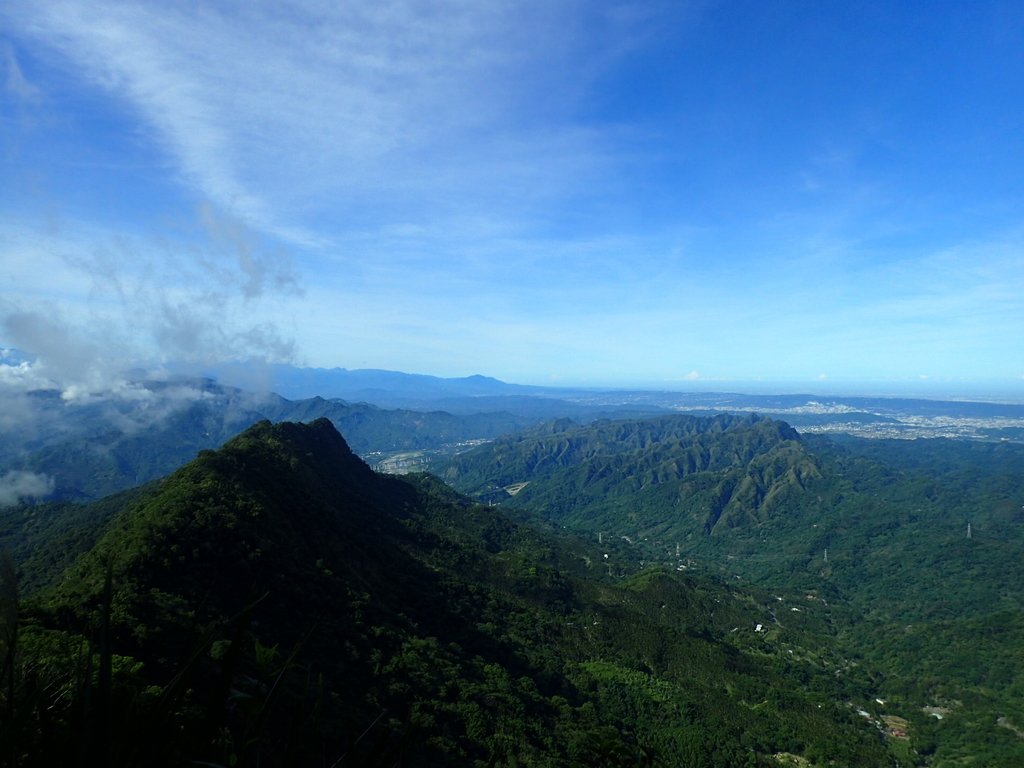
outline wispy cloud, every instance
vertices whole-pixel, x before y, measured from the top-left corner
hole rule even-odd
[[[0,56],[3,62],[4,80],[4,87],[7,94],[18,101],[31,104],[38,103],[42,98],[42,92],[36,85],[29,81],[23,72],[15,53],[14,49],[8,42],[0,46]]]
[[[139,365],[158,366],[170,362],[200,367],[212,361],[248,359],[285,362],[294,358],[294,342],[271,310],[281,298],[302,294],[290,254],[265,239],[238,220],[206,206],[197,211],[193,228],[176,240],[136,237],[83,226],[72,237],[55,232],[21,230],[0,241],[0,278],[21,287],[19,294],[0,300],[0,333],[6,344],[32,353],[34,363],[4,367],[7,387],[23,382],[25,388],[51,387],[62,390],[68,399],[104,393],[126,394],[126,370]]]
[[[392,4],[296,2],[272,5],[233,3],[203,6],[67,0],[43,4],[15,1],[8,11],[9,23],[143,120],[143,137],[155,139],[199,200],[203,233],[221,255],[216,264],[189,248],[158,248],[129,236],[78,237],[61,258],[91,277],[87,327],[112,339],[126,336],[116,320],[124,318],[136,347],[158,347],[163,358],[240,357],[247,349],[267,358],[287,358],[293,353],[275,324],[224,321],[267,294],[287,292],[299,282],[262,238],[268,232],[323,258],[324,276],[311,261],[305,275],[337,285],[337,292],[303,313],[324,315],[324,326],[339,324],[328,316],[336,305],[361,307],[380,324],[404,306],[387,338],[423,325],[423,310],[436,317],[435,305],[542,312],[557,299],[606,300],[630,275],[637,237],[563,236],[567,220],[586,218],[591,196],[616,189],[617,141],[634,129],[581,119],[599,77],[658,31],[657,4],[627,3],[598,7],[572,0],[544,3],[401,2]],[[443,277],[436,301],[423,294],[423,274]],[[501,313],[486,324],[502,334],[517,323]],[[498,281],[510,287],[496,302],[487,298]],[[607,288],[597,288],[597,274],[611,276]],[[345,277],[330,274],[342,263]]]
[[[0,15],[13,46],[0,51],[5,88],[41,112],[71,106],[20,169],[27,176],[46,166],[48,139],[60,161],[49,188],[67,220],[60,230],[28,232],[19,211],[0,224],[0,279],[16,286],[0,314],[57,319],[87,349],[122,348],[153,359],[288,358],[297,335],[307,362],[530,377],[570,364],[580,377],[617,364],[668,379],[698,369],[707,378],[756,376],[776,368],[810,379],[825,370],[834,382],[854,368],[938,373],[952,356],[1000,371],[1022,327],[1019,235],[1018,207],[1007,197],[1021,153],[1005,100],[989,104],[993,142],[981,141],[973,111],[950,117],[936,107],[935,74],[918,63],[909,79],[889,49],[865,71],[875,45],[867,38],[822,59],[824,40],[847,40],[847,14],[874,25],[877,8],[792,18],[794,47],[781,54],[765,20],[716,3],[617,2],[440,0],[141,3],[124,0],[7,0]],[[917,52],[957,51],[972,34],[904,41]],[[979,59],[979,73],[1002,74],[1008,58]],[[113,172],[108,164],[125,156],[143,169]],[[970,148],[985,145],[989,164],[977,167]],[[82,148],[96,148],[99,171],[80,158]],[[911,29],[923,10],[897,11]],[[848,78],[849,92],[824,86]],[[975,187],[963,192],[954,179],[974,180]],[[182,227],[182,210],[199,213]]]
[[[426,206],[434,216],[470,206],[484,195],[493,213],[495,201],[516,207],[577,181],[602,154],[601,138],[571,120],[592,78],[651,24],[643,14],[589,12],[576,3],[447,2],[353,3],[306,2],[190,5],[60,0],[50,3],[14,2],[8,12],[10,22],[48,44],[95,84],[135,108],[178,165],[182,178],[215,204],[251,223],[305,243],[321,241],[324,210],[364,223],[384,197],[390,201],[388,214],[415,218]]]

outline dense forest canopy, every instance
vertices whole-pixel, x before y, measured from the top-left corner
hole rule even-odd
[[[784,423],[763,417],[661,415],[642,419],[556,420],[436,460],[435,472],[469,498],[428,475],[385,476],[371,471],[326,418],[307,424],[261,422],[165,478],[92,503],[25,504],[3,511],[0,540],[9,553],[3,572],[3,754],[8,765],[53,765],[89,758],[114,764],[441,765],[1016,765],[1023,753],[1019,651],[1024,642],[1019,599],[1023,447],[1004,443],[873,441],[802,436]]]

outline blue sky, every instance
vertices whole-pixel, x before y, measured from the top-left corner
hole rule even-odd
[[[225,3],[8,0],[0,10],[0,343],[31,352],[49,377],[87,389],[103,387],[112,369],[177,361],[202,366],[226,359],[289,361],[304,365],[385,368],[451,376],[482,373],[524,383],[680,385],[713,388],[723,382],[795,383],[818,387],[886,383],[911,386],[989,385],[1024,392],[1024,5],[1016,2],[526,2],[353,2]]]

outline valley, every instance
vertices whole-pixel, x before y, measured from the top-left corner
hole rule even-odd
[[[384,451],[368,451],[362,454],[362,458],[376,471],[391,474],[405,474],[425,471],[434,463],[442,459],[471,449],[487,443],[486,439],[481,438],[448,444],[442,444],[434,448],[411,451],[403,451],[391,453]]]
[[[915,751],[915,764],[1011,765],[1024,753],[997,723],[1018,707],[1022,668],[1011,660],[1024,643],[1023,602],[1012,585],[1024,583],[1019,554],[1024,545],[1024,447],[1005,442],[864,439],[799,433],[762,418],[677,416],[637,422],[557,423],[496,441],[435,466],[435,471],[456,487],[480,499],[506,507],[536,510],[550,521],[615,547],[604,555],[609,574],[622,573],[623,566],[663,568],[772,590],[778,603],[758,634],[766,643],[784,639],[812,605],[830,612],[838,648],[848,657],[875,669],[879,681],[856,705],[876,724],[896,715],[907,722],[898,730]],[[942,702],[958,702],[940,718],[933,716]],[[504,488],[529,480],[514,497]]]

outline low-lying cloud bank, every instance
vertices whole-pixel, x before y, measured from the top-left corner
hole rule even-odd
[[[15,505],[24,498],[40,498],[53,493],[55,485],[53,479],[45,475],[27,471],[14,470],[0,476],[0,507],[7,507]]]

